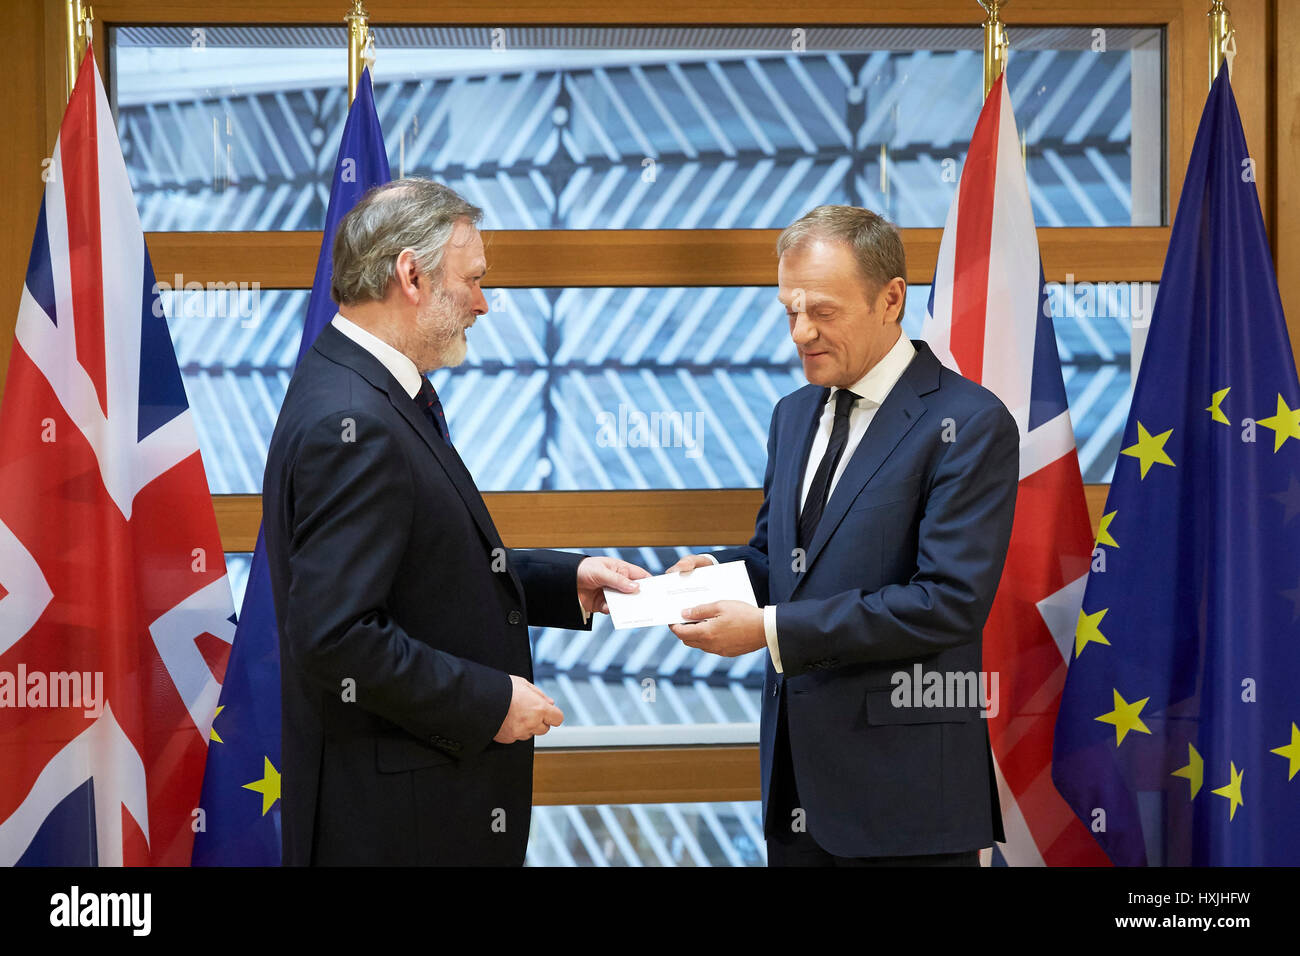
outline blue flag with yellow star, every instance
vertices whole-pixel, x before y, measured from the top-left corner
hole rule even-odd
[[[281,863],[280,790],[281,742],[280,671],[278,636],[263,537],[260,530],[211,736],[200,803],[202,828],[195,836],[192,865],[273,866]],[[368,69],[363,72],[344,127],[328,204],[322,245],[298,354],[299,360],[337,311],[330,294],[333,238],[340,221],[370,187],[390,181],[391,176]]]
[[[1192,150],[1147,342],[1087,584],[1055,732],[1053,774],[1057,788],[1118,865],[1294,865],[1300,862],[1300,729],[1300,387],[1274,273],[1247,147],[1226,68],[1213,84]]]

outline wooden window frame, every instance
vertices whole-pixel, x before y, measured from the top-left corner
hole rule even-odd
[[[775,281],[774,230],[631,230],[627,231],[499,231],[486,236],[493,258],[492,283],[502,287],[769,285]],[[825,0],[792,18],[788,3],[775,0],[668,0],[648,5],[628,0],[521,0],[491,7],[467,0],[367,0],[372,24],[724,25],[738,23],[812,27],[820,25],[977,25],[983,16],[973,0]],[[499,493],[484,495],[506,542],[513,546],[596,547],[744,543],[761,496],[757,490]],[[1248,138],[1257,151],[1257,185],[1278,262],[1284,302],[1290,302],[1292,348],[1300,341],[1300,228],[1291,212],[1300,205],[1300,185],[1276,172],[1300,145],[1300,23],[1278,15],[1277,0],[1231,0],[1239,52],[1232,80]],[[541,804],[757,800],[757,751],[753,745],[542,750],[536,764],[535,801]],[[1165,107],[1166,181],[1172,219],[1207,88],[1207,0],[1018,0],[1004,12],[1014,44],[1016,25],[1138,25],[1164,28],[1166,40]],[[321,239],[320,232],[149,233],[148,242],[158,275],[182,274],[197,281],[255,281],[268,288],[309,288]],[[12,94],[37,103],[36,114],[15,123],[15,152],[35,164],[52,149],[65,104],[62,0],[16,0],[23,8],[4,23],[19,84]],[[1040,228],[1039,239],[1047,280],[1064,281],[1067,270],[1079,281],[1159,281],[1169,227]],[[108,27],[132,24],[314,24],[343,18],[348,4],[337,0],[337,18],[326,18],[323,0],[226,0],[218,6],[183,0],[96,0],[96,57],[104,65]],[[260,496],[213,496],[225,548],[251,551],[260,519]],[[910,283],[928,283],[932,278],[941,229],[905,229]],[[0,266],[14,299],[26,266],[27,238],[19,236],[0,247]],[[32,219],[44,182],[16,182],[11,200]],[[0,315],[0,371],[7,367],[14,313]],[[1095,528],[1107,486],[1090,484],[1086,490]]]

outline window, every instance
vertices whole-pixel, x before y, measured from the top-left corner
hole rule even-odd
[[[379,49],[375,93],[393,172],[438,178],[484,208],[487,229],[779,228],[821,203],[867,205],[904,227],[942,227],[980,103],[981,30],[966,28],[810,28],[801,42],[784,28],[523,28],[494,33],[488,28],[374,27]],[[119,130],[146,231],[321,229],[346,102],[343,28],[204,27],[200,41],[189,27],[122,27],[111,34]],[[1155,28],[1043,28],[1015,27],[1007,77],[1025,144],[1032,198],[1040,226],[1160,225],[1164,220],[1164,148],[1161,118],[1163,32]]]

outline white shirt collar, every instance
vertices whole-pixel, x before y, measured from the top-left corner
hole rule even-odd
[[[850,390],[862,398],[870,401],[877,406],[882,404],[916,354],[916,349],[906,334],[900,333],[897,342],[867,373],[852,386]],[[832,399],[839,388],[833,388],[831,394]]]
[[[409,357],[374,335],[336,312],[331,324],[352,341],[375,357],[394,377],[410,397],[414,398],[420,391],[422,376],[415,364]]]

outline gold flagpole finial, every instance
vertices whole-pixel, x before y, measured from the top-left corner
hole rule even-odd
[[[88,4],[83,6],[82,0],[65,0],[66,40],[66,82],[68,99],[74,87],[81,62],[93,38],[93,10]]]
[[[373,69],[374,55],[374,40],[369,28],[369,16],[361,0],[353,0],[352,10],[345,18],[348,28],[348,101],[350,106],[355,97],[356,90],[362,70],[368,66]]]
[[[1224,5],[1224,0],[1212,0],[1208,16],[1210,21],[1209,36],[1209,82],[1211,86],[1218,75],[1220,68],[1226,59],[1230,74],[1236,53],[1235,31],[1230,25],[1230,12]]]
[[[983,98],[987,97],[993,85],[1005,69],[1009,42],[1005,27],[1000,18],[1000,12],[1006,7],[1008,0],[977,0],[988,16],[983,23],[984,37],[983,60]]]

